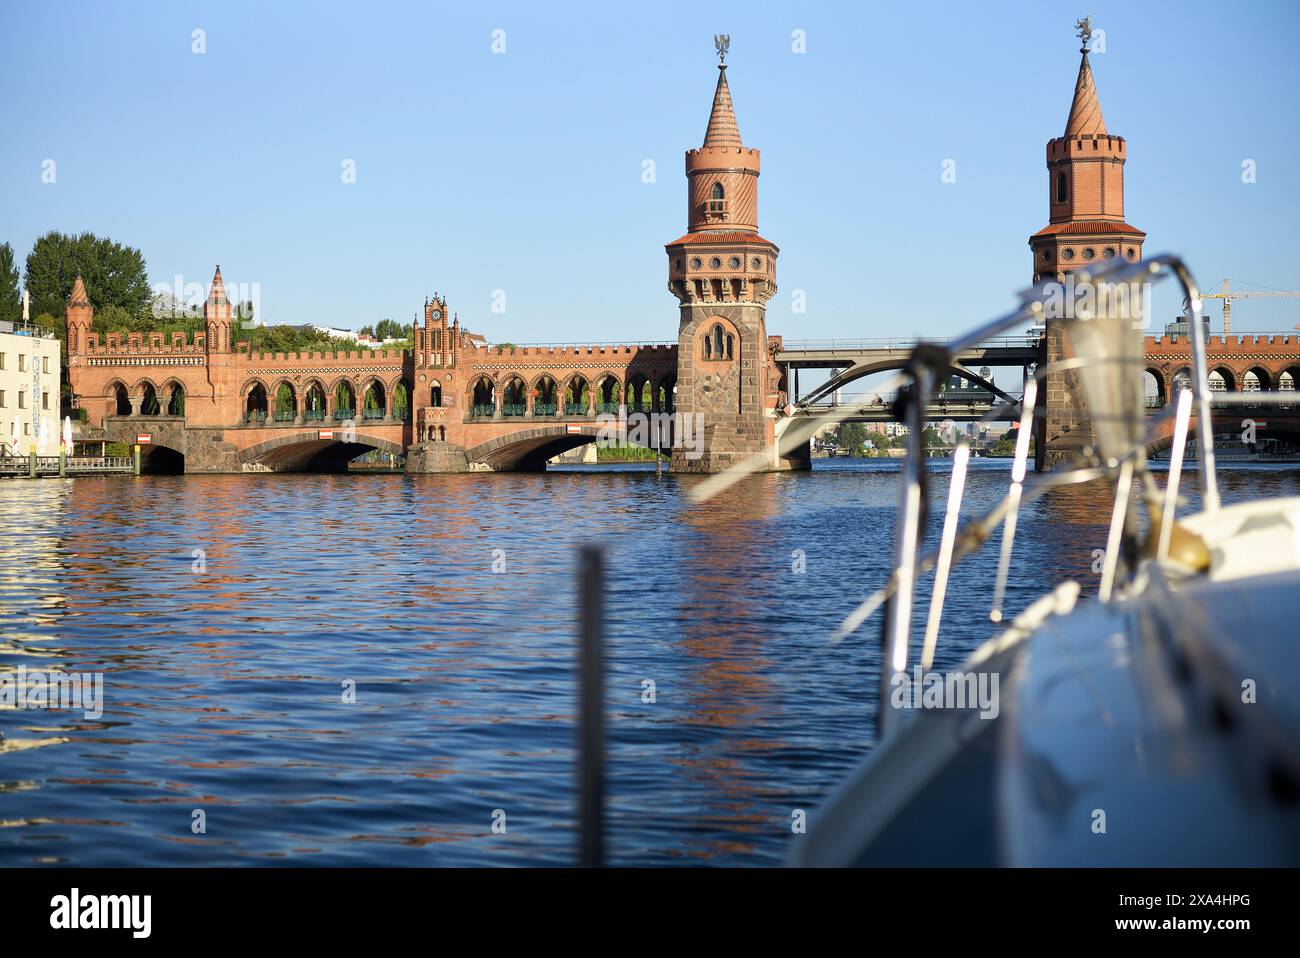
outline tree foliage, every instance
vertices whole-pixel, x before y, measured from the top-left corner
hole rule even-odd
[[[867,436],[867,430],[864,424],[856,422],[846,422],[838,425],[835,431],[836,445],[850,457],[860,457],[864,455]]]
[[[145,260],[139,250],[116,243],[88,232],[75,236],[52,231],[37,240],[26,260],[25,285],[31,296],[33,312],[62,315],[77,275],[81,275],[91,304],[97,311],[108,305],[118,306],[133,316],[145,315],[151,299]]]
[[[18,285],[19,276],[14,261],[13,249],[8,242],[0,244],[0,321],[19,322],[22,316]]]

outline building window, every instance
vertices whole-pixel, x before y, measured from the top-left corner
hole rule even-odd
[[[724,331],[720,325],[715,325],[712,332],[713,346],[713,352],[715,357],[719,359],[724,358]]]
[[[21,372],[26,371],[25,356],[24,354],[20,353],[18,357],[18,371]]]
[[[0,351],[0,371],[5,370],[5,362],[6,354]]]
[[[49,357],[42,357],[42,374],[49,374]]]
[[[1068,195],[1068,186],[1066,177],[1063,172],[1058,172],[1056,179],[1056,195],[1055,199],[1056,203],[1063,203],[1067,201]]]
[[[713,185],[707,207],[709,214],[721,214],[725,212],[725,194],[722,184],[719,182]]]
[[[48,391],[42,391],[42,410],[49,410],[49,395]]]
[[[25,401],[25,391],[19,391],[18,396],[18,408],[22,409],[26,408]]]
[[[6,408],[6,395],[4,390],[0,390],[0,408]]]

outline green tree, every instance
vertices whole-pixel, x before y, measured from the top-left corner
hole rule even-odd
[[[412,324],[402,324],[391,319],[383,319],[374,327],[374,335],[381,340],[391,339],[400,340],[407,340],[411,338],[413,328]]]
[[[851,457],[860,457],[864,455],[867,436],[867,430],[864,424],[855,422],[840,423],[835,431],[836,444]]]
[[[18,287],[19,274],[15,265],[12,247],[8,242],[0,244],[0,321],[18,322],[22,315]]]
[[[120,307],[133,316],[145,315],[149,307],[151,296],[145,260],[140,251],[87,232],[74,236],[52,231],[37,240],[26,260],[25,285],[30,293],[34,312],[62,315],[77,274],[82,276],[91,304],[98,310],[111,304]]]

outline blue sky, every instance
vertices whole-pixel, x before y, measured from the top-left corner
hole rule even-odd
[[[5,92],[0,124],[0,234],[22,259],[42,232],[90,230],[142,249],[154,282],[207,282],[217,261],[229,283],[259,284],[264,319],[356,327],[388,316],[408,321],[436,288],[465,324],[499,342],[583,342],[675,339],[677,311],[667,290],[664,244],[685,231],[683,151],[701,143],[716,77],[711,34],[730,32],[729,77],[745,144],[761,149],[760,230],[782,248],[768,330],[791,339],[949,334],[1006,308],[1030,276],[1027,236],[1047,222],[1044,143],[1063,130],[1078,64],[1073,20],[1087,12],[1106,34],[1106,52],[1092,57],[1107,126],[1128,140],[1127,220],[1148,232],[1147,252],[1183,252],[1206,285],[1226,277],[1299,290],[1300,4],[1289,1],[1231,3],[748,3],[558,4],[50,2],[0,6],[0,76]],[[1234,307],[1234,330],[1288,330],[1300,321],[1300,300],[1253,300]],[[941,183],[943,160],[956,160],[957,182]],[[1256,161],[1257,183],[1241,183],[1244,159]],[[44,160],[56,160],[56,183],[40,182]],[[342,184],[343,161],[356,161],[356,183]],[[205,30],[206,54],[192,53],[194,29]],[[806,53],[792,53],[792,31],[805,31]],[[792,312],[793,291],[805,290],[807,312]],[[505,290],[505,313],[492,313],[493,291]],[[655,161],[656,182],[642,183],[643,161]],[[504,30],[505,53],[493,54],[493,30]]]

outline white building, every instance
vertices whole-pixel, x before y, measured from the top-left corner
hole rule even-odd
[[[0,454],[25,456],[34,450],[39,455],[57,455],[62,437],[59,418],[61,389],[60,344],[58,339],[30,326],[3,322],[0,326]]]

